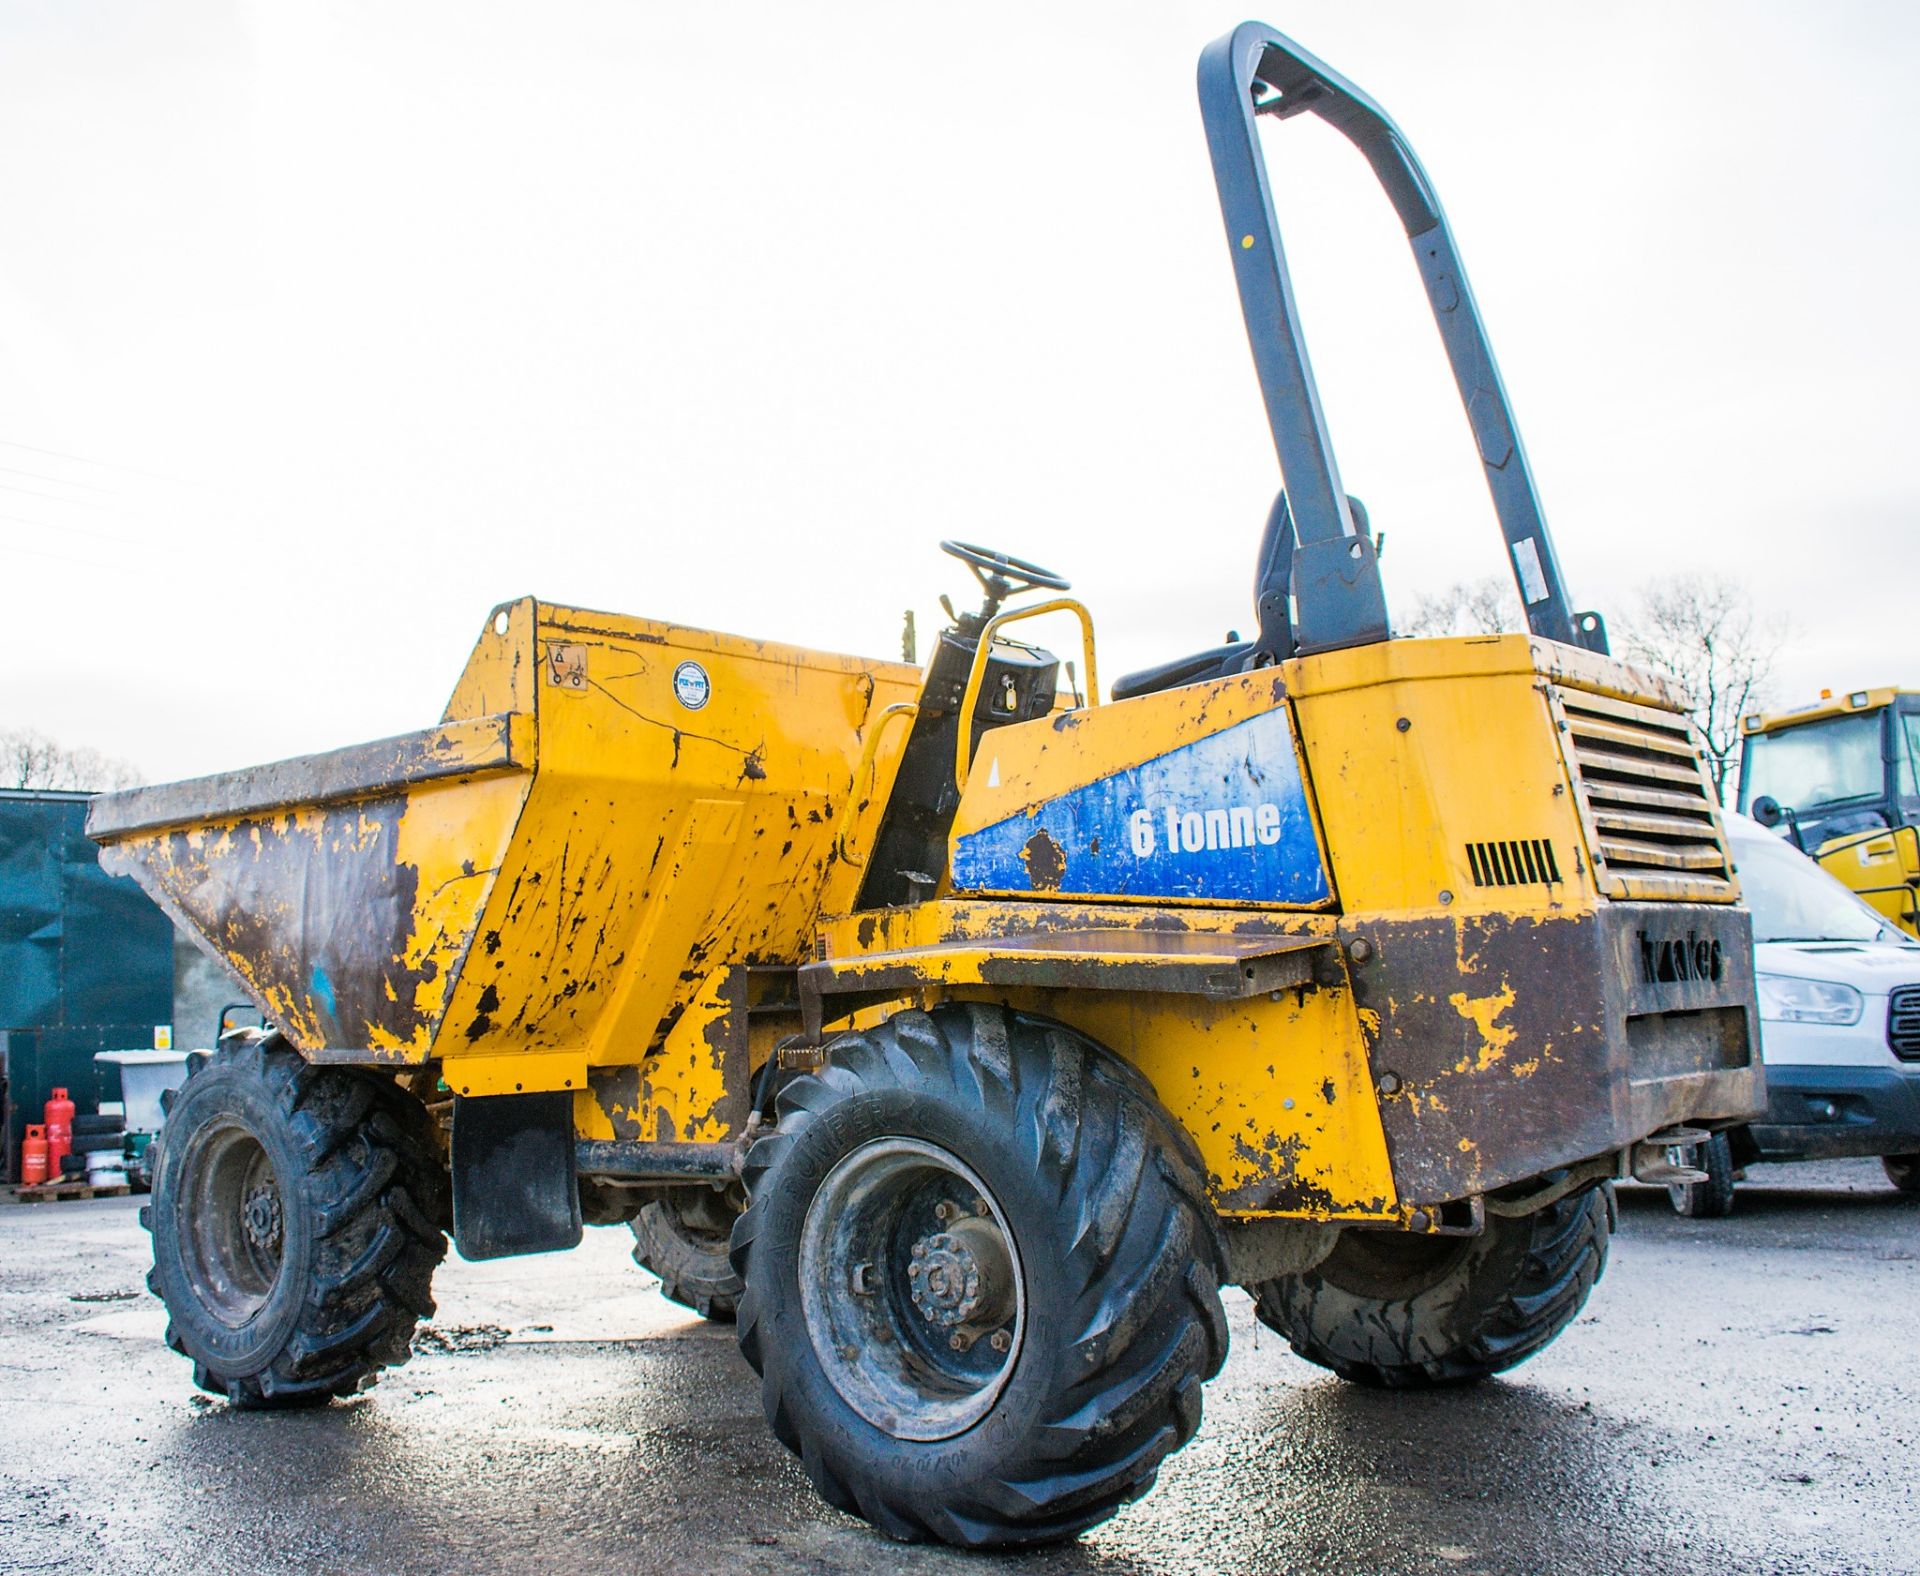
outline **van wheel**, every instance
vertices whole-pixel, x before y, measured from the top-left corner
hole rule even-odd
[[[1903,1193],[1920,1196],[1920,1153],[1907,1155],[1883,1157],[1883,1168],[1890,1182]]]
[[[1228,1336],[1218,1293],[1225,1254],[1193,1144],[1135,1071],[1082,1034],[1058,1024],[981,1003],[900,1012],[880,1027],[835,1038],[823,1067],[780,1091],[776,1132],[748,1152],[749,1207],[733,1231],[733,1258],[746,1283],[738,1314],[741,1349],[762,1378],[766,1416],[827,1501],[905,1542],[934,1538],[969,1547],[1032,1545],[1070,1538],[1149,1490],[1164,1459],[1191,1438],[1201,1419],[1201,1386],[1223,1363]]]
[[[630,1223],[635,1240],[633,1260],[660,1279],[662,1294],[715,1322],[733,1322],[742,1284],[728,1257],[729,1232],[739,1211],[711,1187],[676,1189],[668,1197],[647,1202]]]
[[[1254,1285],[1257,1317],[1287,1338],[1297,1354],[1353,1382],[1393,1389],[1429,1388],[1474,1381],[1513,1367],[1543,1349],[1574,1320],[1604,1269],[1614,1214],[1611,1186],[1602,1184],[1522,1217],[1488,1215],[1483,1232],[1471,1238],[1346,1229],[1330,1256],[1312,1270]]]
[[[366,1387],[381,1368],[406,1361],[416,1321],[433,1313],[430,1280],[446,1249],[447,1178],[426,1110],[390,1080],[358,1070],[311,1067],[277,1035],[232,1035],[172,1096],[162,1128],[149,1148],[154,1194],[140,1217],[151,1233],[155,1261],[147,1282],[168,1308],[167,1343],[193,1361],[195,1383],[241,1408],[318,1405]]]
[[[1674,1209],[1683,1217],[1701,1219],[1720,1219],[1730,1215],[1733,1208],[1736,1178],[1729,1140],[1724,1132],[1716,1132],[1689,1153],[1683,1151],[1675,1156],[1677,1162],[1705,1172],[1706,1181],[1669,1184],[1667,1190]]]

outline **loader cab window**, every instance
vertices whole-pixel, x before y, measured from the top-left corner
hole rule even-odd
[[[1888,773],[1884,737],[1889,714],[1883,710],[1836,716],[1746,738],[1739,807],[1745,812],[1763,794],[1797,813],[1801,838],[1810,850],[1828,838],[1887,826]]]
[[[1903,708],[1896,715],[1895,751],[1896,755],[1897,791],[1901,804],[1903,822],[1909,823],[1920,819],[1920,708]]]

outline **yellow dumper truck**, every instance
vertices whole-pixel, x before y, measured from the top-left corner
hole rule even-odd
[[[1251,636],[1121,679],[1102,702],[1091,618],[1057,574],[966,542],[943,544],[978,576],[983,602],[942,631],[925,671],[522,598],[491,611],[440,722],[413,735],[225,776],[104,796],[91,813],[107,867],[129,873],[236,971],[275,1029],[229,1037],[177,1095],[156,1146],[152,1281],[198,1384],[242,1406],[297,1407],[356,1391],[406,1354],[449,1232],[467,1257],[564,1249],[590,1224],[627,1223],[672,1295],[736,1324],[773,1428],[827,1499],[896,1537],[1003,1546],[1070,1537],[1141,1494],[1201,1421],[1201,1388],[1227,1354],[1220,1287],[1239,1283],[1301,1355],[1365,1385],[1442,1386],[1501,1371],[1538,1351],[1573,1319],[1606,1262],[1612,1179],[1694,1176],[1671,1157],[1762,1106],[1747,919],[1694,734],[1667,683],[1609,658],[1599,619],[1571,611],[1503,390],[1441,210],[1399,131],[1346,80],[1273,31],[1250,23],[1205,51],[1199,86],[1232,257],[1285,485],[1260,541]],[[1391,639],[1373,540],[1340,483],[1300,336],[1255,125],[1297,113],[1321,115],[1367,156],[1407,228],[1485,465],[1532,633],[1487,639]],[[1075,665],[1012,633],[1042,612],[1078,622]]]

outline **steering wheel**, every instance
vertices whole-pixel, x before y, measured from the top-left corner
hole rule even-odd
[[[968,566],[979,581],[987,597],[986,616],[991,617],[1006,598],[1022,590],[1032,589],[1069,590],[1071,584],[1065,577],[1008,554],[955,540],[942,540],[941,549]]]

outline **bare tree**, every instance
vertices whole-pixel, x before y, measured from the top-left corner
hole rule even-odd
[[[1512,582],[1496,575],[1456,584],[1437,594],[1420,596],[1410,618],[1401,625],[1400,633],[1417,637],[1430,637],[1524,632],[1528,626]]]
[[[97,791],[137,786],[144,780],[138,769],[128,762],[86,747],[68,748],[31,729],[0,729],[0,786],[13,788]]]
[[[1702,735],[1716,792],[1723,798],[1726,781],[1740,748],[1740,719],[1766,700],[1772,668],[1790,633],[1785,620],[1760,616],[1747,588],[1724,576],[1694,575],[1650,583],[1642,588],[1634,616],[1623,625],[1621,646],[1630,660],[1663,670],[1679,680],[1690,698],[1693,718]]]

